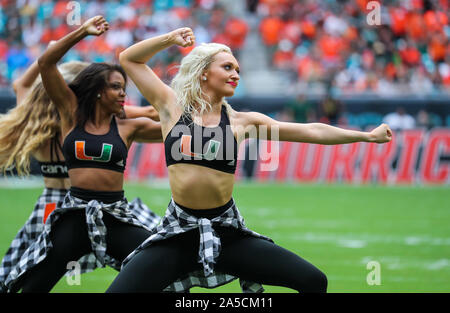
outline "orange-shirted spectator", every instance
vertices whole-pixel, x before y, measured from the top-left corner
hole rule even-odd
[[[404,34],[405,34],[407,25],[407,12],[404,8],[398,7],[396,8],[391,8],[389,12],[390,13],[391,23],[391,28],[393,32],[396,36],[400,36]]]
[[[438,62],[444,61],[446,56],[445,36],[441,35],[435,34],[437,35],[433,35],[431,40],[428,46],[428,52],[431,57],[433,61]]]
[[[316,34],[316,27],[314,23],[308,20],[303,20],[305,21],[301,21],[301,28],[303,35],[310,39],[314,38]]]
[[[423,39],[425,35],[425,26],[423,17],[421,13],[415,12],[411,12],[407,14],[407,26],[406,30],[410,37],[417,41]]]
[[[319,38],[318,45],[319,47],[322,52],[322,56],[329,61],[337,61],[338,57],[339,57],[340,53],[344,47],[344,44],[342,39],[338,37],[328,35],[324,35],[320,40]]]
[[[273,17],[268,17],[263,19],[260,25],[260,30],[262,37],[263,41],[266,45],[271,46],[278,44],[278,43],[280,39],[280,34],[284,26],[284,23],[282,19],[276,16],[271,16]]]
[[[244,20],[236,18],[230,18],[226,23],[224,33],[229,37],[230,48],[234,50],[238,50],[242,48],[246,38],[249,28],[247,24]]]
[[[443,12],[438,11],[434,11],[428,10],[424,15],[424,21],[428,31],[435,32],[442,32],[444,29],[444,25],[445,27],[448,23],[448,19],[447,15]]]
[[[410,66],[415,66],[419,64],[421,60],[421,55],[418,49],[412,45],[408,45],[405,49],[399,51],[399,53],[404,63]]]

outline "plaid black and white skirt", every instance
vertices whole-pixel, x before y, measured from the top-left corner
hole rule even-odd
[[[245,225],[244,220],[235,204],[233,198],[230,202],[230,206],[221,215],[211,219],[205,218],[198,218],[189,214],[181,208],[171,199],[165,215],[160,223],[149,238],[145,241],[123,261],[123,266],[135,256],[139,252],[155,242],[167,239],[194,229],[198,227],[200,234],[199,257],[198,262],[203,265],[203,269],[191,272],[175,281],[164,289],[164,292],[187,292],[191,288],[197,286],[205,288],[214,288],[230,282],[238,278],[234,276],[213,270],[221,249],[221,242],[213,228],[214,225],[225,227],[229,227],[237,229],[245,234],[264,239],[273,242],[270,238],[261,235],[249,229]],[[265,291],[261,284],[240,279],[240,284],[241,288],[244,293],[259,293]]]
[[[106,255],[106,228],[102,221],[102,209],[111,214],[116,218],[124,222],[139,226],[151,231],[162,219],[153,212],[138,198],[129,203],[125,199],[111,204],[105,204],[94,201],[86,201],[73,197],[66,189],[55,189],[45,188],[38,200],[29,218],[13,240],[0,266],[0,291],[7,292],[16,280],[35,265],[44,260],[51,246],[49,235],[52,227],[61,214],[69,210],[82,209],[86,211],[89,235],[93,248],[92,252],[84,256],[79,261],[81,274],[108,265],[119,271],[122,263]]]

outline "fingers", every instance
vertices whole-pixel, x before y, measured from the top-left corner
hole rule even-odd
[[[389,141],[392,139],[392,132],[390,128],[387,124],[383,124],[384,128],[385,128],[385,132],[386,136]]]
[[[98,32],[97,34],[99,35],[104,33],[105,32],[109,29],[109,24],[103,16],[97,16],[94,21],[94,25],[95,25]]]
[[[100,26],[100,34],[102,34],[107,31],[109,30],[109,23],[106,22],[104,23]]]
[[[389,127],[389,126],[386,125],[385,128],[384,136],[385,138],[385,142],[388,142],[392,140],[392,132]]]
[[[388,125],[383,123],[384,124],[382,124],[372,131],[372,133],[376,139],[375,140],[376,143],[386,143],[391,141],[392,139],[393,134],[389,126]]]
[[[108,30],[109,28],[109,24],[103,16],[99,15],[98,15],[86,21],[85,26],[89,34],[98,36],[102,34]]]
[[[389,138],[392,138],[392,132],[390,128],[387,129],[387,134]]]
[[[195,36],[193,32],[189,27],[184,27],[186,28],[182,28],[180,32],[180,36],[182,37],[183,41],[182,46],[185,47],[191,46],[194,45],[195,41]]]

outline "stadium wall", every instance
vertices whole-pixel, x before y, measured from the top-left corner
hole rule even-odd
[[[248,140],[240,146],[237,168],[237,180],[252,179],[257,181],[300,182],[310,183],[315,182],[331,183],[342,182],[354,184],[365,183],[396,184],[433,184],[448,185],[450,181],[450,128],[437,128],[429,131],[422,129],[407,130],[395,132],[394,138],[390,143],[382,145],[370,143],[358,143],[329,146],[302,143],[257,141]],[[127,164],[126,179],[142,181],[156,178],[161,179],[167,178],[167,172],[163,144],[138,144],[133,146],[129,153]],[[249,152],[252,144],[257,146],[257,158],[252,157]]]

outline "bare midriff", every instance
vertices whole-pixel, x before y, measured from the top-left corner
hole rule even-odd
[[[96,191],[123,191],[123,185],[124,177],[123,173],[110,170],[94,168],[75,168],[69,170],[69,174],[73,187]]]
[[[206,167],[196,165],[179,163],[180,164],[174,164],[168,167],[169,179],[173,198],[176,203],[188,208],[195,209],[209,209],[219,207],[227,203],[231,198],[235,180],[233,174],[223,172]]]
[[[44,184],[46,188],[57,189],[69,189],[71,184],[70,183],[70,179],[68,178],[54,178],[44,177]]]

